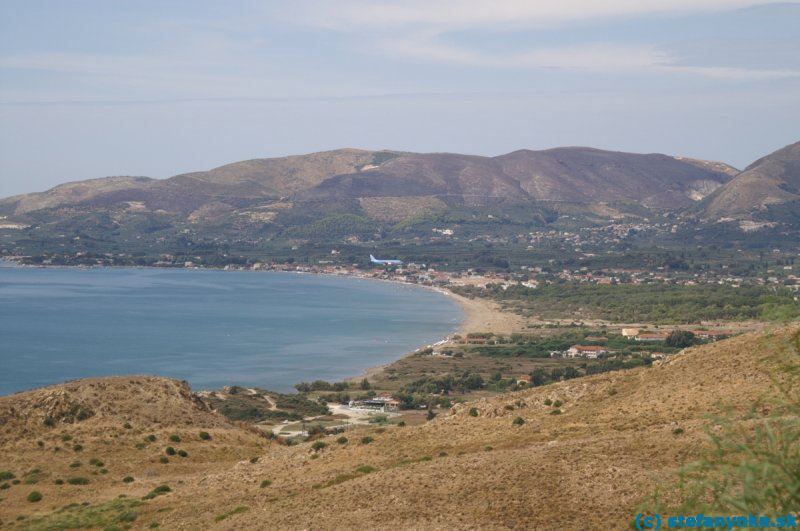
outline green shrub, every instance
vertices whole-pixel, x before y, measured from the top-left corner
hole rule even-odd
[[[131,476],[126,476],[121,480],[125,483],[130,483],[134,481],[134,478]]]
[[[138,500],[122,499],[117,498],[104,502],[90,503],[72,503],[41,516],[32,515],[24,528],[46,530],[81,529],[102,529],[108,531],[113,530],[130,529],[130,524],[132,517],[131,513],[144,502]]]
[[[522,417],[518,416],[513,419],[512,424],[516,426],[520,426],[524,424],[526,422],[525,421]]]
[[[561,410],[559,409],[555,409],[550,412],[551,415],[559,415],[561,414]]]
[[[695,344],[697,340],[694,333],[690,331],[680,330],[672,330],[664,342],[667,346],[680,349],[689,347]]]
[[[167,485],[163,484],[158,486],[152,490],[141,499],[145,500],[149,500],[161,495],[171,492],[171,488]]]
[[[123,426],[124,429],[132,429],[132,425],[128,422],[125,422]]]
[[[173,434],[169,436],[169,440],[172,442],[177,442],[175,443],[181,442],[181,438],[177,435],[175,434]]]
[[[174,456],[177,453],[174,447],[170,446],[169,446],[165,448],[165,453],[170,456]]]
[[[178,452],[177,452],[180,457],[184,458],[188,457],[188,453],[184,450],[178,450]]]
[[[217,523],[229,517],[238,514],[243,513],[249,510],[249,508],[244,506],[239,506],[232,510],[222,514],[216,516],[214,519]]]
[[[127,511],[122,513],[117,516],[117,522],[128,523],[132,522],[136,520],[138,516],[136,512],[132,511]]]
[[[89,464],[95,466],[101,467],[105,464],[103,462],[96,458],[92,458],[89,460]]]
[[[324,442],[322,441],[316,441],[312,444],[311,449],[315,452],[323,449],[328,445]]]
[[[66,442],[67,442],[73,439],[73,438],[71,435],[67,434],[62,434],[60,438],[61,438],[61,441]]]
[[[6,482],[1,484],[0,485],[0,490],[6,490],[11,488],[11,484],[10,484]]]
[[[377,470],[378,469],[370,465],[363,465],[356,468],[356,472],[357,472],[361,474],[368,474],[373,472]]]
[[[159,461],[161,464],[165,464],[169,463],[169,459],[165,456],[161,456],[159,459]]]
[[[59,478],[59,479],[54,480],[54,484],[58,485],[62,485],[64,484],[64,480]]]
[[[361,444],[368,444],[374,441],[375,440],[371,437],[369,436],[365,436],[361,438]]]
[[[250,463],[253,464],[257,463],[259,461],[259,457],[255,456],[253,458],[252,456],[249,460]]]
[[[339,444],[346,444],[348,441],[347,437],[341,436],[335,441]]]
[[[675,435],[679,435],[683,433],[685,433],[684,432],[683,428],[678,427],[674,429],[672,433]]]
[[[88,479],[84,477],[74,477],[67,479],[67,483],[71,484],[72,485],[86,485],[90,483],[89,479]]]
[[[547,398],[544,401],[544,405],[549,406],[553,403],[551,399]]]
[[[16,477],[15,474],[9,471],[0,471],[0,481],[4,481],[13,479]]]
[[[406,426],[406,422],[401,420],[397,424],[398,427],[404,427]]]
[[[469,410],[469,415],[473,417],[477,417],[479,413],[477,408],[475,407],[471,407]]]
[[[553,407],[557,408],[561,407],[562,403],[560,400],[557,400],[553,402]]]
[[[72,448],[74,452],[79,452],[83,450],[83,446],[80,444],[74,444]]]
[[[77,468],[81,466],[81,462],[77,461],[70,463],[69,467],[72,468]]]
[[[268,479],[263,479],[260,484],[260,488],[265,488],[271,485],[272,483],[272,481]]]
[[[27,498],[27,501],[33,503],[41,501],[43,497],[41,493],[38,491],[33,491],[28,494]]]
[[[791,369],[785,372],[794,377],[785,384],[777,384],[781,397],[774,399],[769,416],[761,419],[761,411],[754,414],[755,422],[741,422],[733,415],[717,418],[706,428],[712,446],[699,460],[684,467],[676,479],[679,493],[677,506],[663,506],[656,495],[645,510],[673,514],[758,514],[774,516],[796,513],[800,503],[800,384],[800,373],[797,368],[797,354],[792,352]]]
[[[155,442],[156,440],[156,436],[153,434],[151,434],[144,438],[148,442]]]
[[[211,435],[207,432],[205,431],[201,431],[199,434],[199,438],[202,440],[206,440],[206,441],[211,439]]]

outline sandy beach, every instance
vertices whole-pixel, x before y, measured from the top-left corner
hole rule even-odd
[[[459,334],[464,335],[477,332],[490,332],[498,334],[508,334],[524,330],[525,322],[523,317],[514,313],[502,311],[497,303],[489,300],[476,298],[471,299],[449,292],[445,292],[460,304],[466,317],[458,329]]]
[[[487,299],[472,299],[455,294],[445,289],[439,288],[431,288],[455,300],[461,307],[464,313],[464,319],[454,333],[463,336],[470,333],[485,332],[490,332],[498,334],[510,334],[524,329],[525,320],[519,315],[509,312],[503,312],[497,304]],[[346,379],[346,381],[359,381],[365,378],[372,379],[393,363],[393,362],[367,368],[358,375]],[[404,357],[411,356],[415,351],[407,353]]]

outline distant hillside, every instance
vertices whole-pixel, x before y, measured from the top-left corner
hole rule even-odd
[[[65,184],[44,192],[0,199],[0,253],[45,260],[44,255],[60,254],[72,260],[101,255],[136,264],[151,264],[163,256],[187,256],[181,263],[195,259],[217,263],[247,254],[273,255],[267,248],[285,255],[304,246],[372,245],[376,242],[429,242],[443,226],[453,230],[459,247],[469,247],[473,241],[506,240],[562,221],[562,227],[593,226],[621,221],[663,223],[672,212],[692,206],[731,179],[736,170],[724,164],[655,154],[632,154],[577,147],[539,151],[523,150],[492,158],[448,153],[418,153],[345,149],[287,157],[238,162],[203,172],[189,173],[161,180],[138,177],[112,177]],[[360,250],[348,255],[349,263],[366,254]]]
[[[730,218],[772,221],[793,213],[795,218],[800,219],[800,141],[781,149],[756,161],[729,182],[718,189],[703,202],[703,213],[707,218]]]
[[[497,157],[483,157],[443,153],[423,154],[345,149],[299,156],[238,162],[208,171],[179,175],[162,181],[136,177],[114,177],[61,185],[46,192],[16,196],[0,201],[0,213],[13,216],[24,216],[38,211],[60,209],[59,215],[69,215],[71,210],[79,206],[81,212],[114,209],[121,211],[156,212],[199,218],[229,215],[242,208],[264,209],[263,220],[278,208],[291,208],[294,203],[312,204],[319,201],[352,200],[354,213],[371,215],[370,209],[376,202],[405,198],[404,206],[411,213],[418,213],[417,202],[439,210],[455,205],[475,206],[508,201],[538,202],[613,203],[631,201],[653,208],[676,208],[686,206],[730,180],[730,167],[717,163],[703,163],[662,155],[642,155],[583,148],[561,148],[542,151],[523,150]],[[293,202],[275,208],[278,201]]]
[[[692,203],[692,198],[701,197],[728,180],[730,176],[724,169],[710,165],[706,167],[664,155],[641,155],[575,147],[538,151],[523,150],[492,158],[450,154],[403,154],[377,167],[355,174],[337,175],[310,189],[299,197],[318,199],[329,199],[416,196],[437,197],[449,204],[480,205],[500,201],[595,203],[609,203],[635,201],[647,207],[664,208],[678,208]]]
[[[245,161],[226,165],[209,171],[184,174],[163,180],[157,180],[139,177],[112,177],[65,184],[44,192],[11,197],[0,201],[0,211],[15,215],[22,215],[42,209],[81,206],[86,208],[103,209],[133,203],[139,204],[138,210],[153,211],[162,210],[171,213],[189,213],[203,206],[216,203],[225,204],[230,208],[279,198],[315,186],[334,174],[355,172],[382,157],[374,152],[349,149],[289,157]]]
[[[0,470],[6,482],[0,503],[0,519],[11,529],[51,529],[86,526],[100,528],[130,524],[142,529],[156,522],[161,528],[286,529],[393,529],[627,528],[640,503],[657,489],[666,500],[680,500],[677,471],[711,447],[706,431],[710,415],[729,415],[736,427],[748,427],[768,417],[773,423],[782,419],[783,406],[778,405],[779,385],[795,390],[800,359],[798,325],[747,335],[684,351],[650,367],[580,378],[458,405],[422,426],[360,427],[347,432],[345,442],[335,435],[295,446],[270,444],[208,410],[179,382],[156,378],[126,377],[86,380],[0,398]],[[41,492],[41,502],[26,501],[32,491]],[[187,451],[186,457],[171,454],[167,447]],[[72,478],[84,478],[87,484],[70,484]],[[729,472],[727,480],[736,483],[737,475]]]

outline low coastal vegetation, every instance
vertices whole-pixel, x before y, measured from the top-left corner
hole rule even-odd
[[[663,283],[606,285],[588,283],[556,282],[552,284],[542,283],[535,289],[519,285],[505,286],[498,284],[489,284],[485,288],[466,286],[452,288],[454,292],[469,297],[486,297],[499,301],[509,310],[525,315],[535,315],[541,318],[563,318],[602,319],[612,322],[645,322],[666,324],[697,323],[707,320],[737,320],[760,319],[778,321],[786,321],[800,317],[800,305],[794,298],[794,292],[786,288],[759,286],[738,286],[708,284],[698,285],[672,285]]]
[[[293,420],[300,420],[306,417],[326,414],[328,410],[325,406],[315,401],[309,400],[303,395],[285,394],[272,392],[261,389],[232,386],[221,390],[203,394],[201,398],[212,408],[231,420],[252,422]]]

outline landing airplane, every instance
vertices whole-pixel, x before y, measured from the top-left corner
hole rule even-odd
[[[378,265],[391,266],[399,266],[403,264],[403,261],[399,260],[383,260],[375,258],[371,253],[370,258],[371,263]]]

